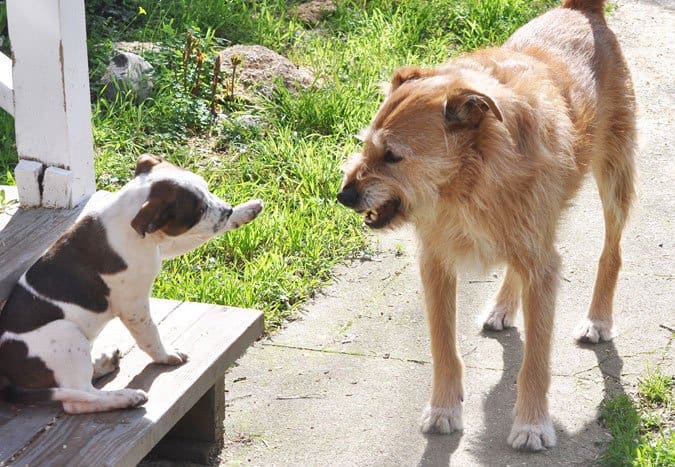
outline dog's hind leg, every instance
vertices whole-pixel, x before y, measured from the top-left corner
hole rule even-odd
[[[134,407],[144,403],[148,398],[143,390],[125,389],[110,391],[102,391],[93,387],[94,366],[91,357],[90,342],[78,326],[70,320],[55,320],[34,331],[20,335],[22,339],[31,350],[30,355],[38,358],[52,371],[54,380],[58,387],[47,389],[38,389],[24,391],[26,397],[40,393],[46,394],[46,399],[62,402],[65,411],[72,414],[97,412]],[[47,338],[49,336],[59,339]]]
[[[522,265],[521,276],[523,280],[523,308],[525,327],[525,344],[522,364],[517,381],[517,397],[515,411],[515,419],[508,440],[512,447],[520,450],[537,451],[556,445],[556,434],[548,410],[547,394],[550,383],[550,353],[555,307],[555,301],[560,263],[558,254],[551,250],[547,260],[540,264]]]
[[[433,376],[431,400],[422,417],[421,430],[425,433],[449,433],[463,428],[462,415],[463,390],[462,383],[462,363],[456,346],[456,276],[453,270],[449,270],[437,256],[423,248],[421,252],[420,267],[430,333],[433,365]]]
[[[608,136],[602,147],[603,154],[597,154],[592,163],[593,174],[596,180],[603,208],[605,227],[604,246],[599,262],[592,300],[587,317],[576,329],[575,338],[581,342],[596,343],[600,340],[608,340],[612,339],[613,311],[613,299],[621,263],[620,240],[634,195],[634,131],[633,116],[627,114],[613,120],[607,132]]]
[[[522,288],[520,278],[515,270],[509,266],[506,271],[505,277],[500,289],[492,305],[488,309],[483,321],[483,329],[490,331],[499,331],[514,326],[515,316],[520,305],[520,301]]]

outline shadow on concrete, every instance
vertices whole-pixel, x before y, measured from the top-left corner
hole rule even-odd
[[[580,350],[590,350],[595,353],[599,368],[603,377],[604,390],[603,388],[604,400],[610,399],[621,394],[626,394],[621,381],[621,375],[623,367],[623,361],[620,357],[613,340],[596,344],[576,344]]]
[[[417,465],[419,467],[428,467],[445,466],[450,465],[450,460],[452,455],[457,449],[460,443],[463,434],[460,430],[449,435],[444,435],[430,434],[424,435],[427,442],[423,455]]]
[[[556,463],[564,458],[575,464],[597,459],[603,451],[606,438],[599,436],[603,430],[599,426],[599,406],[594,417],[577,432],[569,432],[554,422],[559,444],[555,448],[536,454],[513,451],[506,441],[513,419],[512,411],[515,405],[517,376],[522,362],[523,344],[517,329],[511,328],[500,332],[482,332],[483,336],[497,340],[502,346],[503,371],[500,379],[483,398],[483,430],[479,435],[477,444],[481,448],[472,450],[482,465],[495,465],[500,462],[518,462],[524,465],[540,465],[543,461]],[[595,345],[585,344],[578,344],[579,351],[590,350],[594,352],[603,378],[603,400],[607,400],[625,392],[621,383],[621,373],[623,364],[614,343],[610,341]],[[575,462],[567,456],[568,450],[576,451]],[[574,406],[567,410],[577,410]],[[438,465],[448,465],[446,462]]]

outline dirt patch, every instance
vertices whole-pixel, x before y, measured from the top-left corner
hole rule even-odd
[[[332,0],[316,0],[304,3],[298,5],[289,12],[289,15],[311,25],[316,25],[326,16],[336,11],[336,8]]]
[[[223,72],[229,81],[233,69],[232,56],[239,56],[243,60],[241,64],[237,66],[234,95],[249,95],[254,92],[259,92],[267,96],[271,95],[276,79],[281,79],[286,87],[293,92],[309,87],[315,82],[315,77],[309,69],[298,66],[285,57],[271,50],[259,45],[237,45],[224,49],[220,54]]]

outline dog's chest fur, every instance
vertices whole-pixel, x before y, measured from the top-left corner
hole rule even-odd
[[[488,270],[497,263],[504,261],[504,249],[499,240],[490,236],[489,232],[481,222],[471,212],[460,209],[456,210],[449,210],[442,206],[438,206],[431,216],[418,219],[415,225],[419,239],[424,239],[425,245],[431,245],[439,258],[446,258],[452,267],[460,267],[465,270],[482,271]]]

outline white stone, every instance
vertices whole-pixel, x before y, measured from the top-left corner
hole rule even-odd
[[[132,91],[133,98],[141,100],[145,99],[151,95],[153,87],[152,75],[153,69],[152,65],[140,56],[131,52],[121,52],[112,59],[101,80],[106,87],[106,97],[110,100],[114,100],[118,92],[126,93],[128,91]]]

